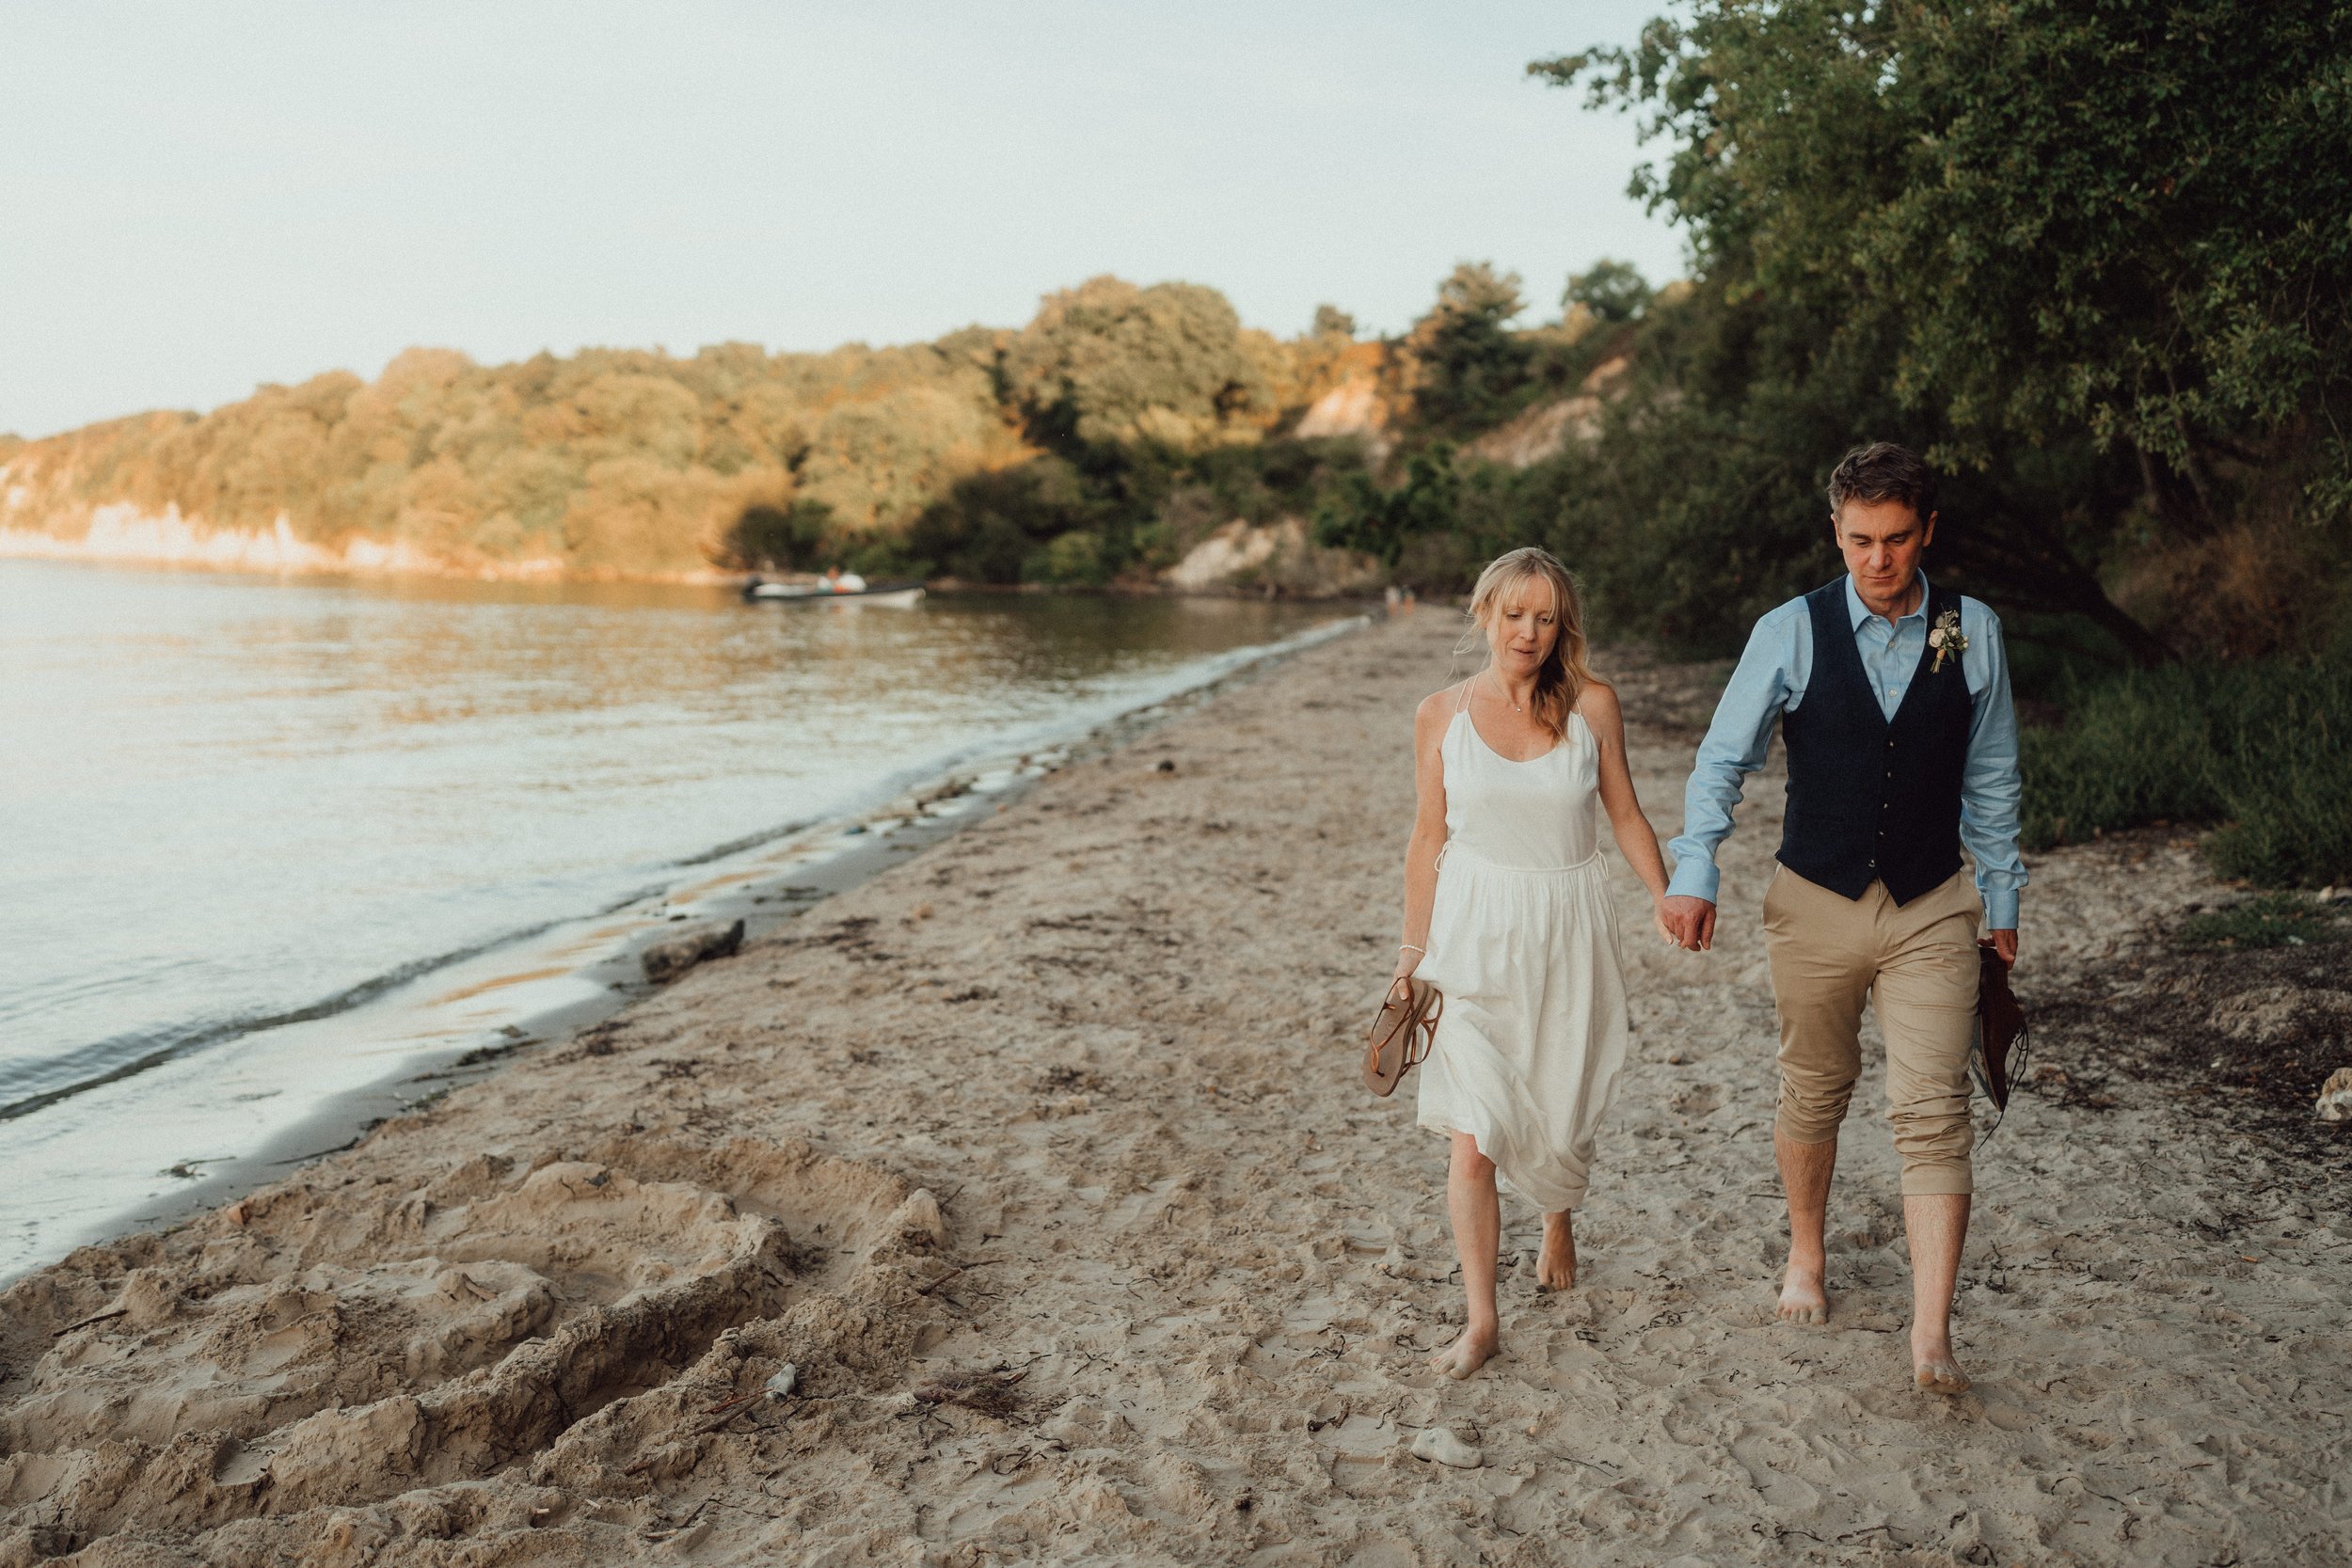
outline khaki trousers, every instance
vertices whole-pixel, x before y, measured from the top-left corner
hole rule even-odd
[[[1858,1032],[1865,1000],[1873,1000],[1886,1046],[1889,1111],[1906,1196],[1970,1194],[1972,1186],[1968,1065],[1974,1036],[1979,971],[1976,942],[1982,907],[1965,871],[1899,908],[1883,883],[1874,881],[1859,900],[1850,900],[1783,867],[1777,868],[1765,898],[1765,931],[1780,1025],[1778,1130],[1795,1143],[1818,1144],[1836,1140],[1860,1070]]]

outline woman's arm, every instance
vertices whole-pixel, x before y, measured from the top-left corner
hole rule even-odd
[[[1417,812],[1406,856],[1403,937],[1394,972],[1400,978],[1414,973],[1427,944],[1438,874],[1438,858],[1446,839],[1446,802],[1440,745],[1451,716],[1449,705],[1454,700],[1451,692],[1440,692],[1424,699],[1416,712],[1414,740]]]
[[[1680,945],[1664,916],[1667,875],[1656,834],[1640,804],[1628,763],[1621,709],[1613,689],[1597,681],[1585,687],[1577,709],[1582,715],[1598,749],[1598,792],[1622,854],[1652,895],[1654,921],[1662,937]]]

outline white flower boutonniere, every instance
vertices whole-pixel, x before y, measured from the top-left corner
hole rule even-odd
[[[1970,643],[1961,629],[1959,610],[1947,609],[1940,615],[1928,635],[1928,642],[1933,653],[1931,668],[1931,674],[1939,673],[1946,658],[1963,655]]]

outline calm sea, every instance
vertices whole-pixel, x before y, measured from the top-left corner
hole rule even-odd
[[[333,1096],[563,996],[548,992],[630,927],[691,906],[691,892],[787,859],[914,784],[961,768],[1004,767],[1182,690],[1336,616],[1327,609],[1238,601],[934,596],[916,608],[747,606],[716,589],[275,580],[0,561],[0,1278],[167,1204],[199,1176],[234,1166]]]

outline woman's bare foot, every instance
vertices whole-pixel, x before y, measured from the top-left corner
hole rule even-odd
[[[1820,1273],[1792,1264],[1787,1270],[1777,1307],[1777,1318],[1783,1322],[1814,1324],[1827,1323],[1830,1311],[1829,1299]]]
[[[1927,1343],[1914,1339],[1915,1384],[1919,1390],[1948,1396],[1965,1392],[1971,1386],[1969,1379],[1957,1364],[1947,1338]]]
[[[1546,1291],[1567,1291],[1575,1286],[1578,1270],[1578,1258],[1572,1229],[1572,1212],[1564,1211],[1546,1214],[1538,1259],[1537,1279],[1538,1289]]]
[[[1454,1379],[1466,1379],[1475,1373],[1496,1352],[1499,1342],[1499,1328],[1493,1324],[1475,1328],[1466,1328],[1454,1341],[1431,1358],[1431,1367]]]

